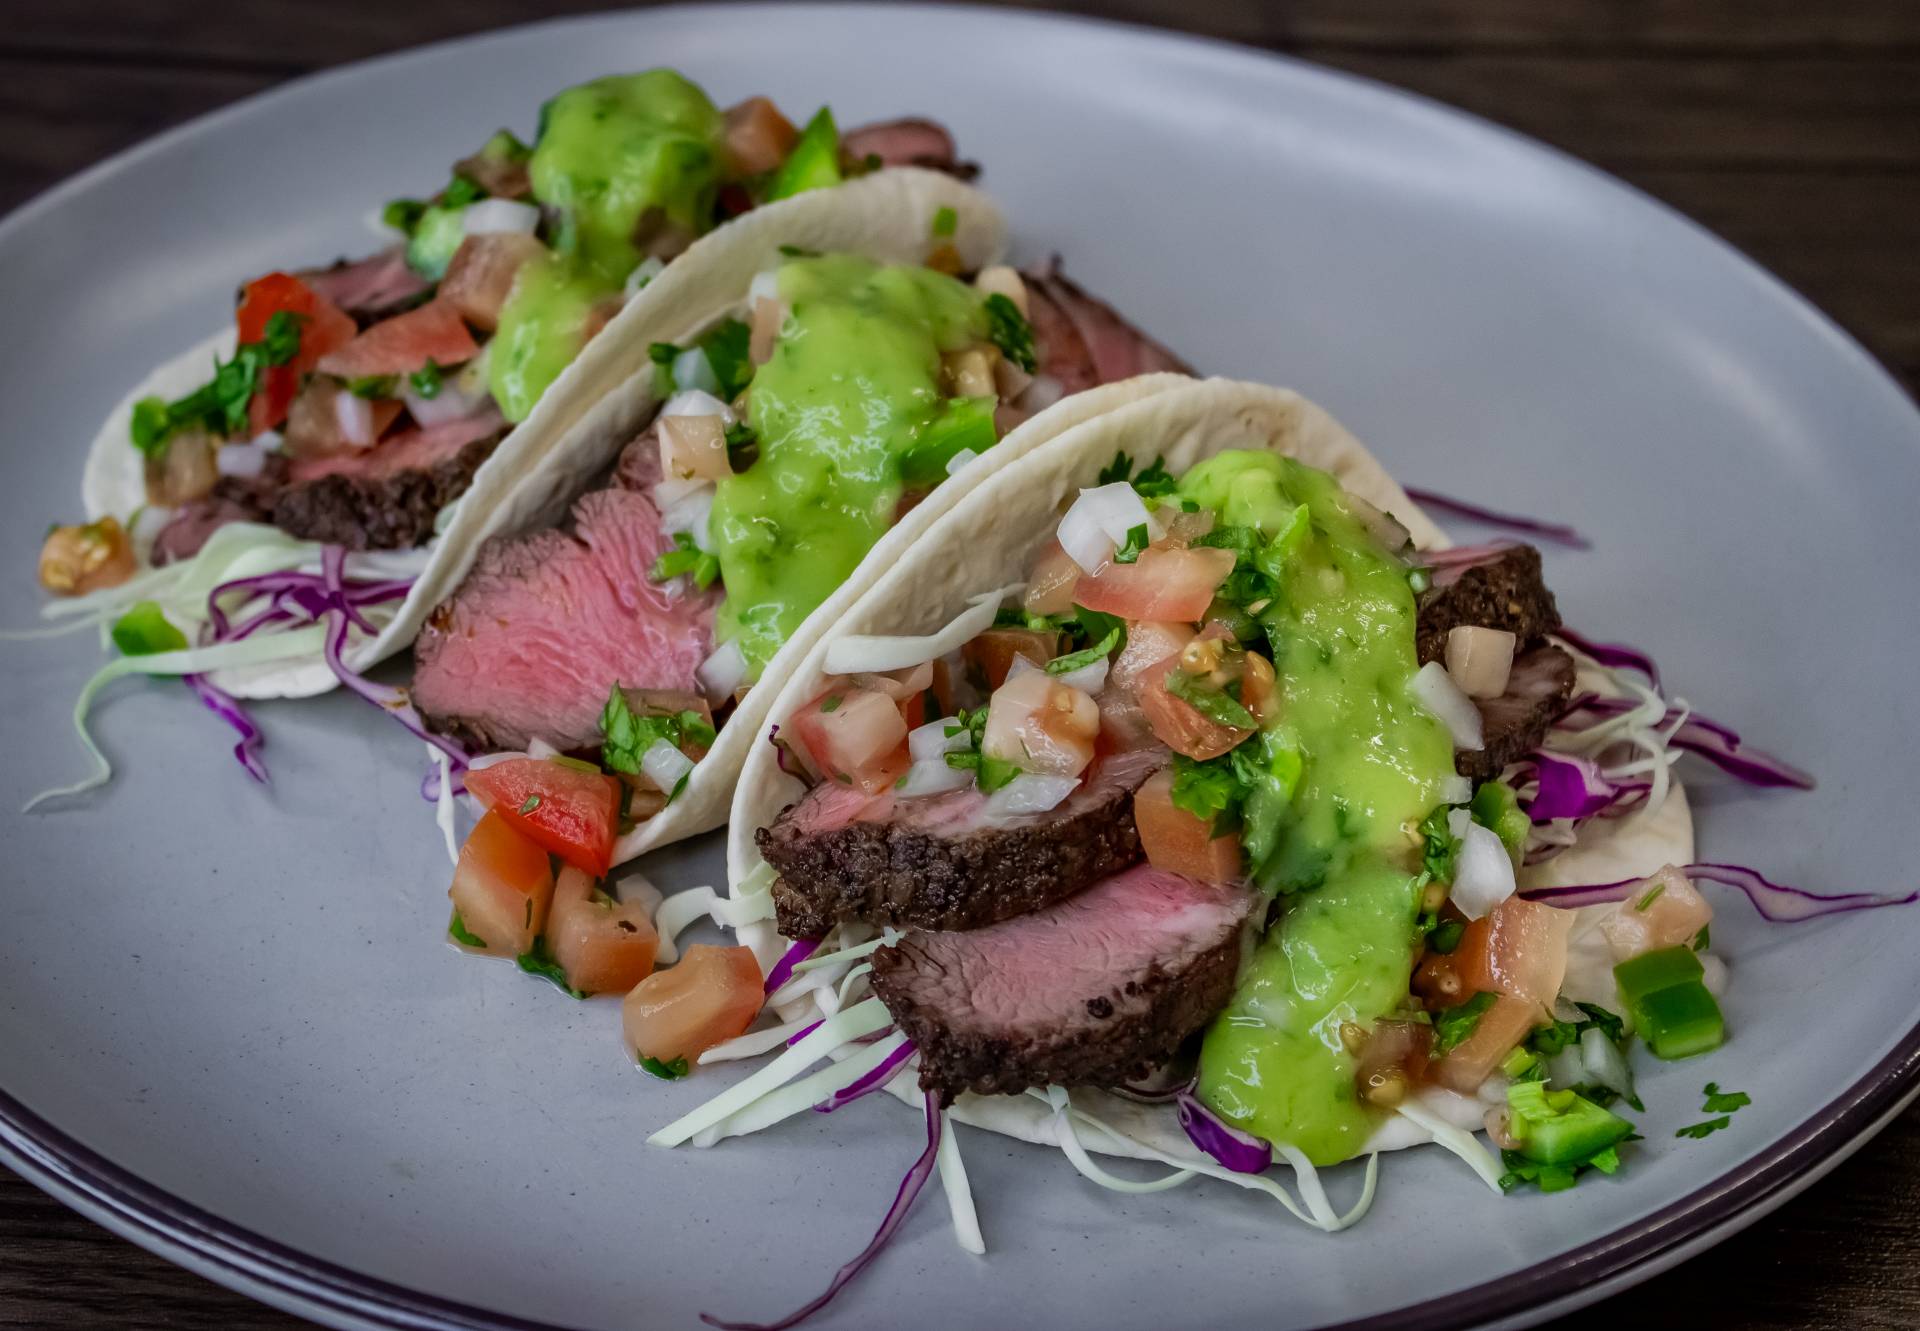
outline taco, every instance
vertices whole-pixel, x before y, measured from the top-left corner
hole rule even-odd
[[[945,1124],[950,1118],[1062,1149],[1087,1178],[1123,1190],[1152,1190],[1204,1174],[1268,1192],[1323,1230],[1351,1224],[1374,1193],[1371,1162],[1358,1204],[1333,1208],[1317,1169],[1428,1141],[1462,1155],[1490,1186],[1558,1188],[1621,1164],[1634,1088],[1624,1050],[1631,1031],[1663,1059],[1712,1049],[1724,1036],[1703,880],[1743,886],[1773,919],[1885,902],[1791,894],[1736,866],[1694,864],[1691,813],[1671,764],[1688,748],[1765,785],[1805,780],[1662,696],[1648,658],[1567,630],[1535,549],[1511,542],[1456,549],[1355,438],[1315,405],[1288,391],[1212,379],[1173,387],[1074,427],[979,484],[819,638],[785,681],[739,782],[728,833],[732,898],[711,904],[765,979],[775,1023],[728,1040],[725,1022],[694,1031],[658,1017],[650,990],[718,991],[717,976],[648,979],[628,999],[627,1039],[639,1058],[713,1061],[789,1046],[776,1060],[651,1138],[705,1145],[882,1088],[925,1107],[930,1139],[915,1186],[937,1155],[963,1246],[979,1241]],[[1089,1151],[1166,1162],[1175,1173],[1145,1182],[1115,1177]],[[1298,1172],[1298,1200],[1265,1173],[1277,1161]]]
[[[965,216],[972,244],[997,247],[999,222],[990,205],[956,184],[976,174],[938,124],[907,119],[840,132],[824,107],[800,130],[763,96],[722,110],[680,73],[661,69],[597,79],[549,99],[531,145],[503,129],[453,166],[450,181],[429,199],[391,201],[380,215],[391,244],[367,258],[263,275],[239,287],[233,326],[159,368],[112,411],[90,448],[81,492],[87,523],[54,530],[40,559],[41,582],[56,594],[98,593],[48,607],[55,615],[109,619],[135,602],[127,586],[145,590],[191,645],[211,645],[208,609],[177,594],[275,570],[320,574],[322,548],[342,549],[354,620],[340,663],[358,671],[405,644],[431,600],[391,595],[396,580],[431,587],[539,459],[598,406],[601,429],[621,430],[640,407],[609,392],[634,374],[625,356],[674,331],[740,228],[829,216],[875,217],[901,207],[921,223],[945,204]],[[299,634],[277,660],[212,676],[240,697],[301,696],[333,687],[335,675]],[[302,625],[297,613],[254,633],[253,659],[273,656],[272,637]],[[950,240],[912,236],[913,257]],[[873,237],[909,256],[906,238]]]

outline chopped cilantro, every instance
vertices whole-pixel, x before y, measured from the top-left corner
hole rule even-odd
[[[540,807],[541,798],[538,794],[528,796],[519,809],[520,815],[528,815]]]
[[[1635,911],[1644,912],[1653,904],[1664,891],[1666,886],[1664,882],[1656,884],[1635,903]]]
[[[818,257],[821,252],[793,244],[783,243],[778,248],[778,252],[783,256],[789,258],[803,258]]]
[[[1703,1093],[1705,1100],[1703,1111],[1712,1114],[1729,1114],[1752,1103],[1750,1096],[1741,1092],[1721,1092],[1717,1084],[1709,1082],[1705,1087]]]
[[[1104,659],[1121,645],[1124,632],[1120,627],[1113,628],[1097,643],[1082,650],[1058,657],[1048,662],[1044,668],[1047,674],[1058,675],[1070,673]]]
[[[697,343],[704,352],[718,384],[717,396],[723,401],[732,401],[751,381],[755,369],[750,355],[751,327],[739,320],[729,318],[701,337]]]
[[[717,557],[698,548],[690,532],[682,531],[674,534],[675,548],[663,553],[658,557],[649,573],[650,581],[661,582],[683,574],[690,574],[696,588],[703,591],[710,587],[719,575],[720,569]]]
[[[393,397],[397,383],[397,375],[368,375],[347,379],[346,388],[351,395],[365,399],[379,399]]]
[[[1002,293],[988,295],[984,303],[991,339],[1007,359],[1029,374],[1038,368],[1032,328],[1013,301]]]
[[[839,694],[832,694],[821,703],[819,711],[824,714],[831,713],[837,710],[842,703],[843,697]]]
[[[172,403],[155,396],[140,400],[133,410],[129,434],[134,447],[147,456],[157,456],[174,433],[182,429],[197,427],[221,437],[233,437],[247,428],[249,406],[264,369],[288,364],[299,352],[301,317],[282,309],[269,317],[260,340],[239,345],[232,360],[215,363],[213,380]]]
[[[1439,922],[1427,932],[1426,941],[1429,950],[1442,955],[1451,954],[1458,946],[1463,937],[1465,929],[1465,922],[1459,919],[1450,919]]]
[[[642,1055],[637,1060],[640,1067],[654,1077],[664,1080],[675,1080],[685,1077],[689,1071],[689,1062],[683,1055],[665,1063],[652,1057]]]
[[[1149,527],[1145,524],[1138,524],[1128,530],[1125,542],[1114,551],[1113,562],[1120,564],[1131,564],[1137,562],[1140,554],[1147,548],[1151,539]]]
[[[736,421],[733,425],[727,426],[724,433],[724,440],[728,453],[729,466],[735,471],[742,471],[750,466],[757,451],[757,432],[744,421]]]
[[[1123,452],[1116,452],[1114,459],[1100,470],[1097,477],[1097,484],[1102,486],[1129,479],[1132,471],[1132,459]]]
[[[942,206],[934,213],[931,225],[931,234],[937,237],[951,237],[956,233],[958,218],[957,212],[952,206]]]
[[[448,927],[448,934],[455,942],[468,947],[483,948],[487,946],[486,942],[467,929],[457,908],[452,912]]]
[[[552,957],[544,936],[536,936],[531,949],[516,958],[516,963],[522,971],[548,980],[556,986],[576,999],[583,999],[587,996],[583,991],[573,988],[568,982],[564,971]]]
[[[387,226],[411,236],[428,206],[422,201],[404,198],[397,198],[385,204],[381,216],[383,223]]]
[[[1691,941],[1691,947],[1696,952],[1706,951],[1710,946],[1710,925],[1703,925]]]
[[[1676,1138],[1702,1139],[1719,1130],[1727,1128],[1730,1124],[1730,1115],[1721,1116],[1683,1127],[1677,1130],[1675,1134]]]
[[[1433,1053],[1435,1057],[1443,1056],[1469,1038],[1477,1028],[1482,1017],[1494,1004],[1497,995],[1483,991],[1474,995],[1463,1003],[1434,1014],[1433,1022],[1435,1035]]]
[[[1451,884],[1455,875],[1456,859],[1459,843],[1452,834],[1448,819],[1450,806],[1443,804],[1435,807],[1420,824],[1419,830],[1423,838],[1422,869],[1429,881]]]
[[[654,743],[663,740],[677,747],[689,744],[698,747],[710,747],[716,739],[716,730],[697,711],[688,710],[662,715],[642,715],[634,713],[623,691],[616,685],[611,690],[601,718],[603,739],[602,760],[609,770],[632,774],[640,772],[642,758]]]
[[[1576,1002],[1575,1006],[1585,1014],[1588,1020],[1582,1025],[1590,1025],[1599,1028],[1608,1039],[1616,1044],[1622,1043],[1626,1038],[1624,1019],[1620,1016],[1599,1005],[1583,1002]]]
[[[440,200],[441,207],[454,208],[464,207],[486,197],[486,191],[478,184],[465,176],[455,175],[442,193]]]
[[[430,357],[422,368],[409,375],[409,382],[415,393],[424,400],[431,400],[437,397],[443,386],[444,378],[442,367]]]
[[[1164,465],[1164,457],[1158,455],[1137,477],[1132,475],[1133,459],[1123,452],[1116,452],[1114,458],[1098,473],[1098,483],[1104,485],[1116,482],[1129,482],[1142,497],[1158,499],[1170,496],[1176,487],[1176,480]],[[1197,506],[1184,500],[1181,506],[1184,511],[1197,511]]]
[[[682,350],[675,344],[668,342],[654,342],[649,345],[648,352],[650,360],[657,366],[670,367]]]
[[[1258,722],[1242,703],[1225,692],[1204,682],[1202,678],[1180,670],[1172,670],[1166,674],[1164,684],[1167,693],[1186,702],[1207,719],[1219,725],[1242,730],[1257,730]]]

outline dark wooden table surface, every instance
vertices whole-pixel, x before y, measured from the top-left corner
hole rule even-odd
[[[1907,0],[1108,0],[1059,7],[1204,32],[1358,72],[1465,107],[1597,163],[1706,223],[1812,298],[1912,386],[1920,381],[1920,4]],[[314,69],[436,39],[599,5],[511,0],[8,0],[0,9],[0,210],[11,207],[80,168],[168,126]],[[1570,1328],[1690,1325],[1729,1328],[1920,1328],[1920,1107],[1805,1194],[1710,1253],[1561,1325]],[[99,1229],[0,1169],[0,1327],[285,1328],[302,1324],[172,1267]]]

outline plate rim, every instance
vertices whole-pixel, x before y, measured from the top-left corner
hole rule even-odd
[[[1769,1201],[1818,1176],[1879,1132],[1920,1089],[1920,1020],[1916,1020],[1868,1072],[1765,1148],[1693,1192],[1647,1215],[1510,1274],[1385,1312],[1320,1325],[1319,1331],[1443,1331],[1496,1323],[1516,1325],[1585,1305],[1643,1280],[1766,1214]],[[334,1325],[397,1331],[573,1331],[561,1325],[478,1308],[311,1255],[182,1199],[87,1146],[0,1087],[0,1161],[43,1192],[82,1212],[122,1238],[234,1291]],[[918,6],[925,11],[1059,29],[1093,28],[1152,42],[1207,48],[1220,58],[1286,65],[1298,77],[1347,85],[1369,95],[1391,98],[1572,169],[1657,211],[1720,250],[1909,411],[1920,412],[1920,400],[1881,357],[1807,297],[1734,243],[1661,199],[1582,158],[1482,115],[1372,77],[1225,38],[1175,31],[1143,22],[1064,12],[942,2]],[[516,39],[529,33],[620,21],[646,11],[627,9],[554,17],[463,34],[312,71],[210,110],[127,147],[57,182],[0,216],[0,244],[105,177],[266,102],[307,92],[315,85],[457,47]],[[829,0],[825,3],[761,3],[675,5],[675,9],[738,21],[742,10],[775,13],[890,10],[883,0]]]

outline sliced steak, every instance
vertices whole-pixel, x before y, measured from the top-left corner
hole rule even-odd
[[[1255,895],[1240,887],[1202,883],[1141,864],[1038,912],[970,932],[914,933],[874,954],[872,986],[917,1048],[922,1062],[920,1085],[948,1102],[965,1090],[997,1095],[1049,1084],[1113,1085],[1145,1076],[1223,1009],[1233,990]]]
[[[1132,793],[1168,760],[1164,748],[1105,757],[1066,800],[1048,812],[989,821],[986,796],[973,787],[940,795],[901,800],[888,790],[872,796],[835,783],[822,783],[755,835],[759,850],[780,874],[773,889],[780,932],[790,938],[820,937],[840,921],[942,930],[973,930],[1045,907],[1135,863],[1142,853],[1132,807]]]
[[[1157,371],[1194,373],[1184,361],[1129,323],[1109,305],[1084,291],[1061,273],[1057,255],[1046,264],[1023,272],[1029,296],[1029,318],[1034,330],[1039,374],[1058,380],[1066,394],[1076,393],[1098,385]]]
[[[261,515],[251,506],[217,494],[182,505],[155,535],[150,560],[156,567],[190,559],[198,553],[215,531],[232,522],[257,520]]]
[[[255,506],[266,521],[295,536],[358,550],[412,548],[431,539],[439,511],[466,491],[476,472],[506,433],[505,422],[489,410],[470,418],[397,434],[364,451],[286,460],[255,480],[223,482],[216,494]]]
[[[978,164],[958,160],[953,137],[944,127],[932,121],[919,118],[905,118],[861,126],[846,131],[842,140],[843,155],[850,162],[859,163],[871,158],[881,167],[914,166],[944,172],[962,180],[971,180],[979,174]]]
[[[617,484],[585,495],[574,504],[570,528],[490,540],[482,546],[473,569],[455,593],[435,610],[416,641],[412,699],[434,728],[482,749],[523,749],[535,736],[565,750],[599,745],[599,719],[611,687],[699,691],[695,672],[710,652],[716,596],[650,582],[649,570],[670,544],[662,534],[660,515],[646,494]],[[654,447],[650,435],[628,448]],[[622,464],[622,472],[644,472],[643,466]]]
[[[1569,654],[1554,645],[1540,645],[1515,657],[1505,693],[1496,698],[1475,700],[1482,719],[1483,749],[1456,752],[1456,770],[1478,782],[1497,777],[1505,767],[1540,745],[1553,721],[1564,711],[1575,681],[1575,663]]]
[[[1552,592],[1544,584],[1539,550],[1525,544],[1509,544],[1466,551],[1468,563],[1446,559],[1454,552],[1442,552],[1429,589],[1421,598],[1418,610],[1417,650],[1420,663],[1443,661],[1448,634],[1453,627],[1478,626],[1514,632],[1522,650],[1558,629],[1561,622]]]
[[[414,272],[406,263],[404,245],[358,260],[340,259],[328,268],[303,271],[296,275],[311,288],[354,319],[362,329],[418,304],[432,293],[432,284]]]

